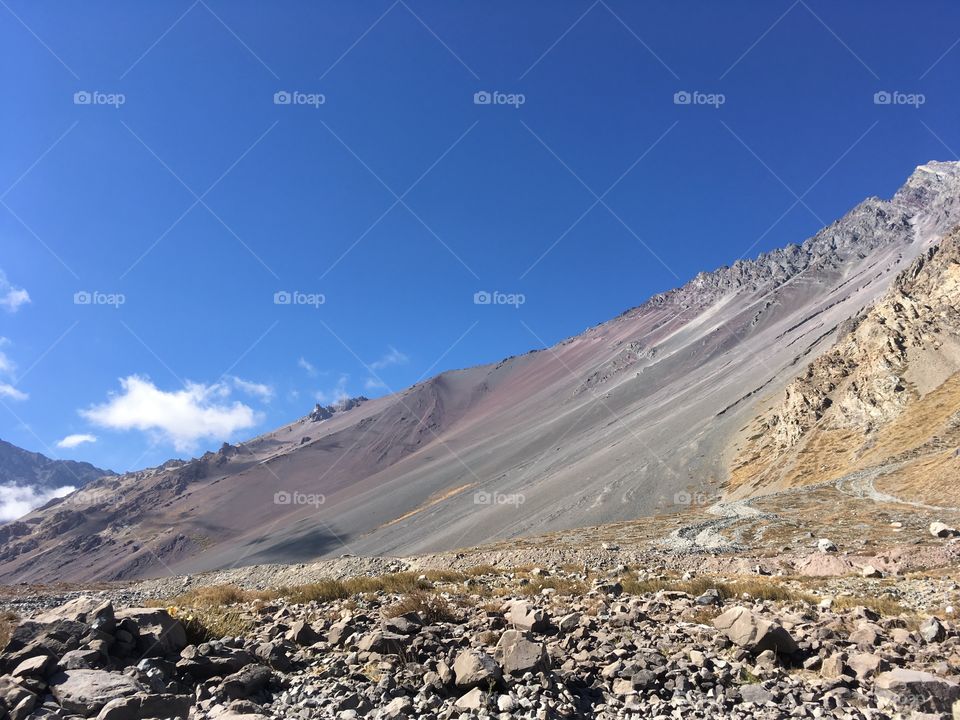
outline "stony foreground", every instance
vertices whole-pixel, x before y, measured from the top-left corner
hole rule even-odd
[[[107,595],[81,597],[13,626],[0,660],[0,719],[83,718],[130,720],[137,718],[215,718],[225,720],[276,718],[667,718],[950,718],[960,695],[960,629],[952,619],[952,607],[925,617],[864,598],[822,598],[789,588],[774,578],[749,578],[723,583],[704,578],[667,579],[622,571],[599,576],[561,568],[506,571],[480,567],[471,572],[400,573],[259,593],[224,586],[197,590],[170,602],[171,607],[116,608]]]

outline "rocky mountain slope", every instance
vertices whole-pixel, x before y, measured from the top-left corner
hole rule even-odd
[[[732,486],[740,492],[758,492],[819,482],[861,469],[883,468],[883,487],[916,503],[958,505],[956,489],[960,474],[960,323],[960,229],[924,253],[897,277],[889,291],[869,310],[849,322],[838,344],[809,364],[804,372],[786,388],[782,402],[748,428],[749,440],[733,472]]]
[[[0,553],[0,581],[139,577],[268,562],[293,562],[343,554],[407,554],[478,545],[487,541],[630,520],[715,499],[729,481],[751,493],[731,465],[743,466],[749,440],[744,429],[779,402],[783,392],[886,294],[895,278],[960,223],[960,163],[932,163],[918,168],[891,200],[868,199],[808,241],[709,273],[554,346],[493,364],[444,373],[397,394],[320,412],[245,443],[194,460],[98,481],[88,502],[60,503],[3,528],[7,538]],[[786,443],[795,432],[784,422],[776,429]],[[953,402],[944,387],[941,405]]]

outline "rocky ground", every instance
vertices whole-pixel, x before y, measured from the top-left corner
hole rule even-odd
[[[695,718],[949,718],[960,695],[960,627],[952,608],[960,591],[954,566],[894,576],[860,571],[830,578],[736,574],[717,577],[624,561],[628,554],[610,543],[593,551],[597,561],[540,566],[483,565],[466,556],[447,558],[460,569],[426,569],[438,556],[413,560],[345,558],[319,566],[270,566],[93,589],[10,587],[3,596],[8,638],[0,658],[0,719],[50,718],[185,718],[230,720],[276,718]],[[826,559],[841,555],[824,542],[816,553]]]

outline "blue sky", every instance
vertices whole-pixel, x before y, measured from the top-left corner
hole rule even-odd
[[[574,335],[706,270],[808,237],[868,195],[889,196],[919,163],[954,158],[960,143],[955,79],[960,69],[960,7],[951,2],[630,2],[262,2],[209,0],[143,3],[0,1],[0,137],[0,437],[29,449],[121,470],[151,465],[248,437],[306,414],[317,399],[394,391],[441,370],[490,362]],[[504,293],[489,305],[474,303],[481,291]],[[890,104],[874,102],[877,92],[898,93]]]

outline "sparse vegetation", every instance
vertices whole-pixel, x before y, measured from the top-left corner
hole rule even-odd
[[[423,590],[416,590],[407,594],[399,601],[383,609],[383,616],[389,618],[396,617],[410,613],[415,613],[420,616],[425,623],[432,624],[439,622],[456,622],[460,619],[459,614],[447,599],[436,593]]]
[[[711,589],[716,589],[722,599],[739,598],[746,594],[755,599],[783,602],[800,602],[808,604],[817,604],[817,599],[810,594],[795,590],[777,581],[754,578],[730,582],[720,581],[707,577],[698,577],[690,580],[668,579],[659,579],[641,580],[626,578],[621,581],[624,591],[630,594],[648,594],[664,591],[681,592],[691,595],[698,596]]]
[[[12,632],[18,622],[18,618],[15,613],[8,611],[4,611],[0,613],[0,649],[6,646],[9,641]]]
[[[521,592],[526,595],[538,595],[545,589],[554,589],[558,594],[565,595],[581,595],[585,593],[587,589],[587,585],[582,581],[559,577],[534,578],[529,584],[522,586]]]
[[[903,614],[907,611],[899,602],[891,598],[883,596],[840,596],[833,599],[833,609],[840,610],[850,609],[858,607],[864,607],[874,611],[882,616],[895,616]]]

